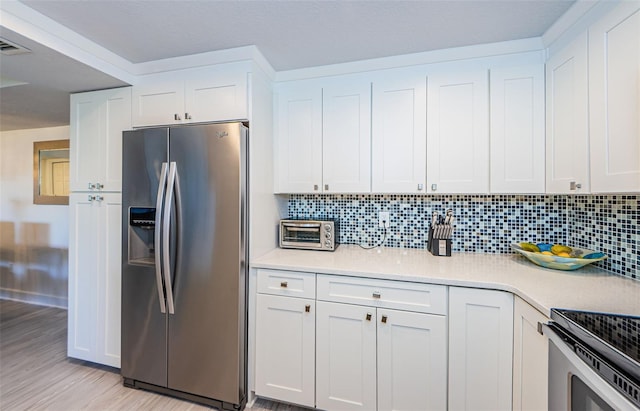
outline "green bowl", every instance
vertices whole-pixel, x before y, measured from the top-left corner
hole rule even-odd
[[[604,254],[597,258],[581,258],[561,257],[553,255],[549,255],[533,252],[523,250],[521,246],[517,243],[512,243],[511,248],[524,256],[533,263],[546,268],[569,271],[570,270],[575,270],[592,263],[606,259],[608,257]],[[571,247],[576,252],[584,256],[597,252],[593,250]]]

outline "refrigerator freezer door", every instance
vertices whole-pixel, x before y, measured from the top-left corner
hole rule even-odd
[[[136,227],[130,227],[129,218],[124,217],[122,229],[123,238],[122,245],[122,336],[121,375],[126,378],[166,387],[167,383],[167,368],[166,364],[167,318],[161,311],[156,272],[154,260],[141,261],[132,258],[130,247],[141,245],[134,236],[146,234]],[[167,161],[168,129],[148,129],[123,132],[123,176],[122,199],[123,215],[128,215],[130,207],[142,207],[155,208],[162,164]],[[151,241],[148,252],[153,253],[157,250]],[[155,235],[147,235],[152,240]]]
[[[170,161],[177,165],[175,196],[177,249],[172,276],[175,313],[168,316],[168,388],[217,399],[237,405],[245,394],[245,332],[246,322],[245,296],[246,264],[244,216],[246,212],[244,192],[246,185],[246,135],[244,127],[238,123],[171,128],[169,142]]]

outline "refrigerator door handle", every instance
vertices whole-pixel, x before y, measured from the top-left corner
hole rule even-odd
[[[161,313],[166,313],[166,306],[162,283],[162,269],[161,252],[162,248],[161,243],[162,239],[161,234],[161,223],[163,203],[167,178],[167,162],[162,162],[161,172],[157,194],[156,205],[155,222],[154,245],[156,282]]]
[[[164,210],[163,233],[163,244],[164,274],[166,295],[169,314],[174,314],[175,312],[171,277],[170,252],[170,228],[171,212],[173,201],[173,196],[175,189],[176,171],[176,162],[170,162],[169,167],[169,173],[167,185],[167,194],[165,198]]]

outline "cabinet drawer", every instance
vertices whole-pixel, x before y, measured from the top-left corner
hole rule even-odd
[[[291,296],[292,297],[310,298],[315,299],[316,293],[316,273],[310,273],[291,271],[257,269],[257,292],[267,294]]]
[[[318,274],[317,279],[317,299],[321,300],[379,307],[443,315],[447,314],[447,286],[395,281],[325,275]]]

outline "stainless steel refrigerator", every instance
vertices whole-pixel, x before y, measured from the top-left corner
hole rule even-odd
[[[241,122],[142,129],[123,132],[122,245],[122,331],[121,372],[126,386],[156,391],[225,409],[243,409],[246,402],[247,320],[246,297],[248,249],[247,242],[248,130]]]

